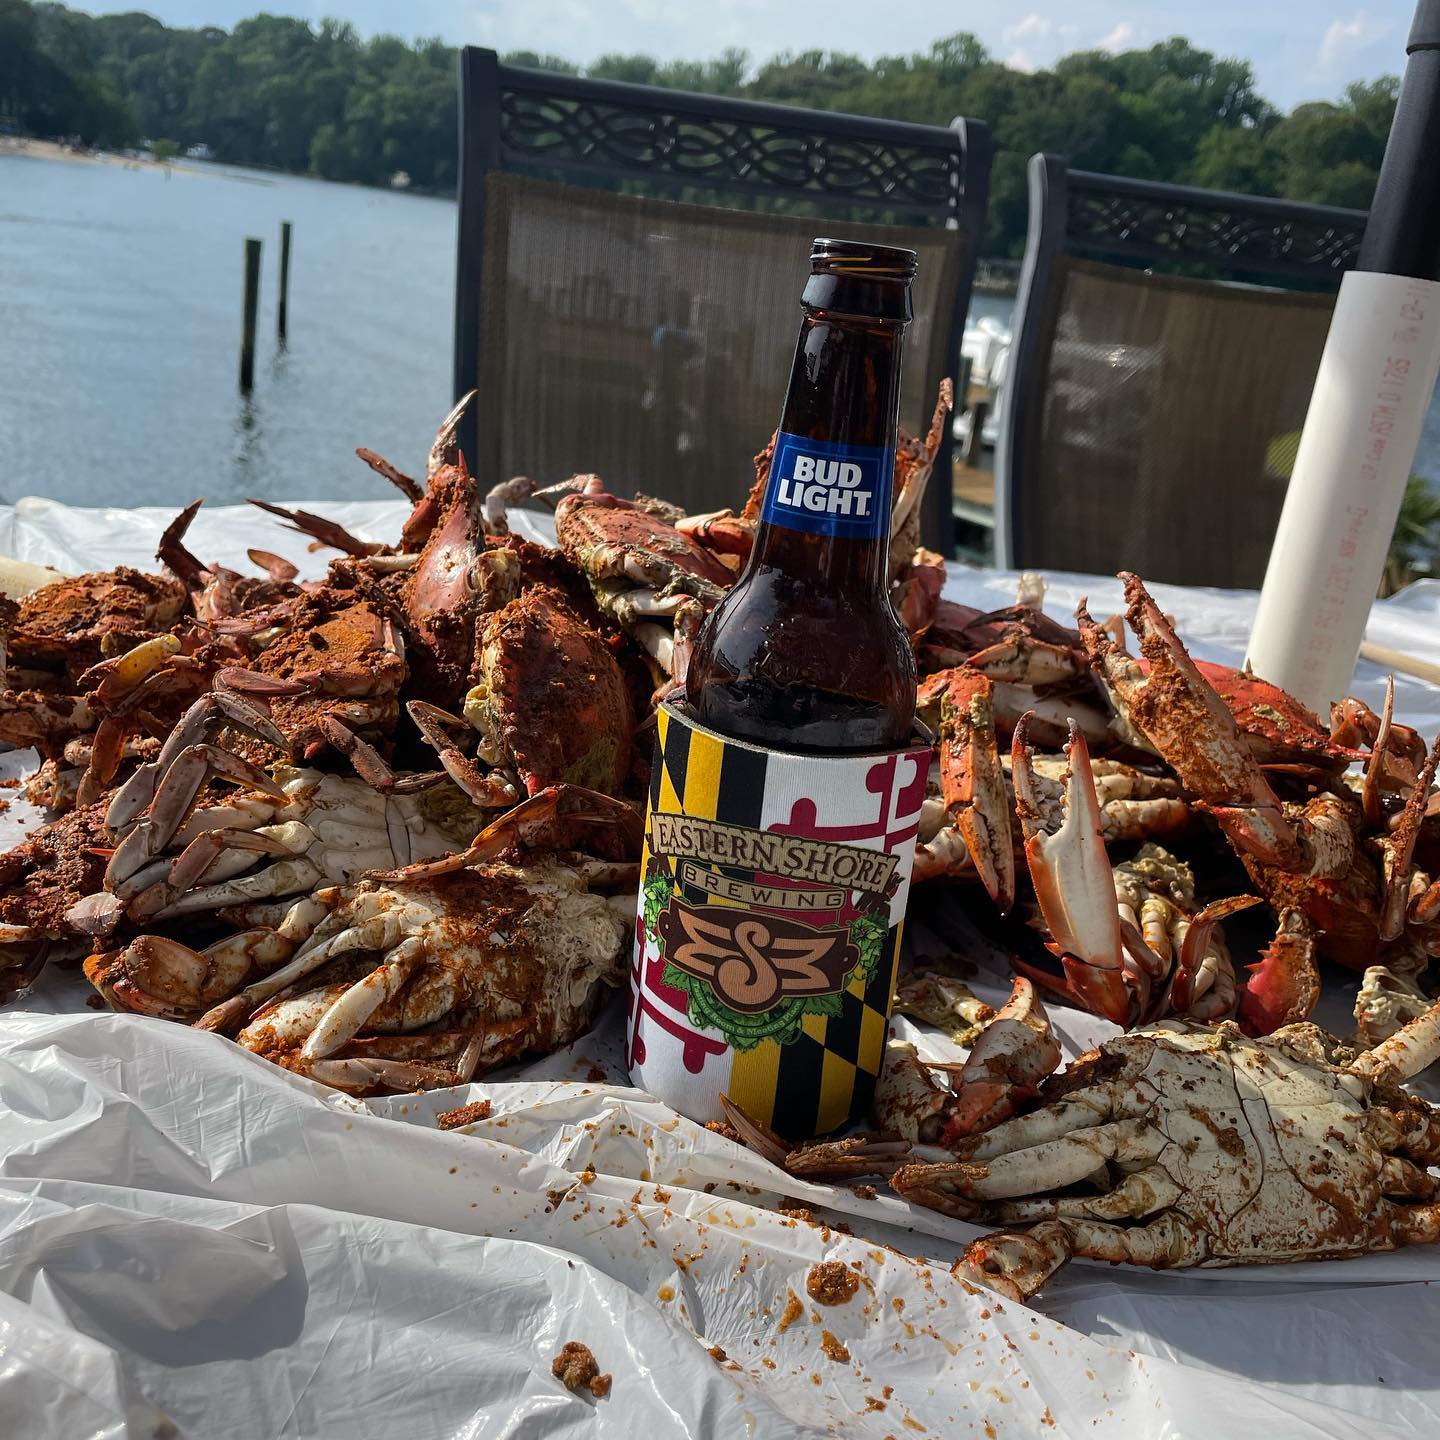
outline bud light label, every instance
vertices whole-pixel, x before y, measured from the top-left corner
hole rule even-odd
[[[794,530],[849,539],[872,539],[888,534],[894,454],[888,447],[847,444],[809,439],[783,431],[778,433],[762,513],[765,522]]]

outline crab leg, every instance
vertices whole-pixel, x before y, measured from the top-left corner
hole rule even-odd
[[[998,752],[989,681],[982,675],[959,668],[948,673],[940,695],[939,753],[941,784],[947,811],[964,839],[968,853],[989,895],[1003,914],[1012,907],[1015,896],[1015,865],[1008,798]]]
[[[393,917],[383,915],[327,933],[324,922],[317,926],[313,916],[325,913],[326,901],[322,897],[337,893],[333,890],[317,892],[316,896],[297,902],[275,933],[283,938],[299,937],[289,963],[212,1009],[194,1023],[197,1028],[222,1031],[322,966],[335,955],[350,950],[387,950],[395,946],[400,936]]]
[[[198,699],[184,714],[169,735],[155,760],[141,766],[112,799],[106,813],[105,824],[111,831],[122,832],[128,829],[155,800],[158,787],[180,755],[201,740],[211,721],[217,718],[227,719],[284,751],[289,749],[289,741],[264,712],[240,696],[223,690],[216,690]],[[270,793],[268,777],[260,787]]]
[[[240,862],[240,869],[250,863],[254,854],[289,857],[290,852],[279,840],[258,832],[217,830],[196,836],[166,869],[163,878],[139,885],[135,883],[143,874],[131,877],[117,892],[117,898],[124,898],[123,890],[135,893],[126,909],[132,919],[142,922],[158,917],[191,891],[227,857]]]
[[[1310,858],[1238,729],[1234,716],[1196,666],[1138,577],[1123,571],[1128,619],[1150,668],[1148,674],[1095,623],[1083,601],[1076,614],[1089,660],[1125,719],[1136,726],[1190,791],[1204,799],[1236,850],[1291,871],[1308,870]]]
[[[189,1021],[200,1007],[225,996],[241,985],[254,967],[276,964],[289,957],[294,943],[269,928],[237,932],[200,952],[161,935],[142,935],[123,950],[111,955],[92,955],[84,964],[86,976],[110,1003],[167,1019]]]
[[[413,505],[418,504],[424,499],[424,489],[414,479],[400,471],[393,464],[376,453],[364,447],[356,447],[355,454],[372,470],[397,487]]]
[[[318,721],[319,728],[327,741],[350,761],[358,775],[375,789],[383,791],[392,787],[398,777],[376,748],[332,714],[322,714]]]
[[[1244,1031],[1256,1035],[1269,1034],[1283,1026],[1309,1018],[1319,998],[1320,979],[1316,965],[1313,931],[1301,911],[1287,908],[1281,912],[1277,933],[1258,961],[1247,967],[1249,973],[1240,1000],[1238,1016]]]
[[[502,535],[508,533],[507,511],[509,506],[530,497],[537,488],[537,482],[526,476],[517,476],[496,484],[485,495],[482,510],[486,530],[490,533]]]
[[[1389,942],[1398,938],[1404,929],[1414,853],[1430,792],[1440,760],[1440,737],[1436,738],[1396,827],[1388,834],[1379,838],[1376,843],[1382,854],[1385,891],[1379,929],[1381,940]]]
[[[998,1232],[974,1242],[952,1268],[952,1273],[987,1287],[1014,1301],[1025,1302],[1076,1253],[1099,1260],[1164,1268],[1194,1265],[1202,1258],[1202,1244],[1194,1232],[1178,1217],[1168,1213],[1144,1226],[1125,1227],[1080,1219],[1044,1220],[1024,1232]]]
[[[253,787],[282,800],[285,792],[260,768],[211,744],[194,744],[183,750],[165,772],[147,812],[114,850],[105,873],[105,885],[112,890],[147,863],[160,855],[186,820],[202,787],[214,775]]]
[[[349,988],[326,1009],[302,1048],[300,1057],[307,1062],[325,1058],[351,1040],[378,1007],[395,996],[416,968],[426,958],[428,946],[422,937],[411,936],[391,951],[383,964]]]
[[[1123,1026],[1131,1016],[1132,998],[1125,981],[1121,931],[1110,864],[1101,833],[1101,818],[1085,740],[1072,721],[1068,751],[1070,763],[1064,822],[1053,835],[1038,828],[1027,721],[1023,716],[1012,740],[1012,773],[1018,812],[1027,835],[1025,852],[1036,896],[1053,941],[1049,948],[1059,957],[1069,985],[1085,1007]]]
[[[1352,1072],[1371,1079],[1405,1080],[1418,1074],[1440,1058],[1440,1002],[1408,1023],[1393,1035],[1359,1057],[1347,1067]]]
[[[445,772],[477,806],[490,809],[513,805],[520,799],[519,790],[499,771],[484,772],[462,752],[452,736],[452,727],[469,731],[468,723],[437,706],[423,700],[411,700],[406,703],[407,712],[419,731],[423,740],[436,751]]]
[[[322,545],[337,549],[356,558],[365,558],[385,548],[381,545],[360,540],[334,522],[314,513],[298,509],[292,510],[252,497],[247,497],[247,502],[288,522],[289,527],[303,534],[310,534]]]
[[[427,455],[427,479],[432,479],[443,467],[460,462],[461,456],[456,438],[460,421],[477,392],[473,388],[459,399],[441,423]]]
[[[524,800],[482,829],[467,849],[433,861],[419,863],[375,876],[379,879],[419,880],[437,877],[496,857],[515,844],[553,842],[564,848],[566,824],[578,825],[596,823],[625,829],[635,851],[639,850],[640,817],[621,800],[574,785],[551,785]],[[568,800],[570,809],[562,808]]]
[[[957,1137],[989,1129],[1012,1114],[1061,1063],[1061,1050],[1031,981],[1021,976],[1014,979],[1011,996],[977,1038],[960,1070],[955,1085],[955,1098],[939,1140],[942,1145],[950,1145]]]
[[[1207,988],[1200,983],[1206,960],[1210,955],[1215,928],[1222,919],[1261,903],[1258,896],[1242,895],[1213,902],[1191,918],[1186,926],[1174,972],[1169,999],[1176,1014],[1194,1014],[1193,1006]]]

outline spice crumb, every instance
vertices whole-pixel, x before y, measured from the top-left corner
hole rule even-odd
[[[487,1119],[491,1115],[492,1104],[487,1098],[438,1114],[437,1119],[438,1128],[445,1131],[458,1128]]]
[[[605,1398],[611,1391],[613,1376],[608,1373],[602,1374],[589,1347],[579,1341],[569,1341],[552,1361],[552,1373],[573,1393],[587,1388],[595,1398]]]
[[[812,1266],[807,1276],[806,1290],[810,1297],[818,1303],[828,1306],[837,1306],[850,1302],[859,1287],[859,1278],[840,1261],[825,1261]]]
[[[782,1333],[804,1314],[804,1307],[792,1290],[787,1290],[787,1302],[777,1326],[777,1332]]]

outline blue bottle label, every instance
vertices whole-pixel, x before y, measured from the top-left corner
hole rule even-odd
[[[848,444],[809,439],[782,430],[777,436],[762,512],[764,522],[799,531],[848,539],[872,539],[888,534],[894,454],[888,447]]]

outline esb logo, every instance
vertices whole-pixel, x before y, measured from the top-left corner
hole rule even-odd
[[[763,512],[766,522],[804,531],[850,538],[868,538],[883,534],[887,527],[894,454],[887,447],[854,445],[815,440],[781,431],[777,438]]]

